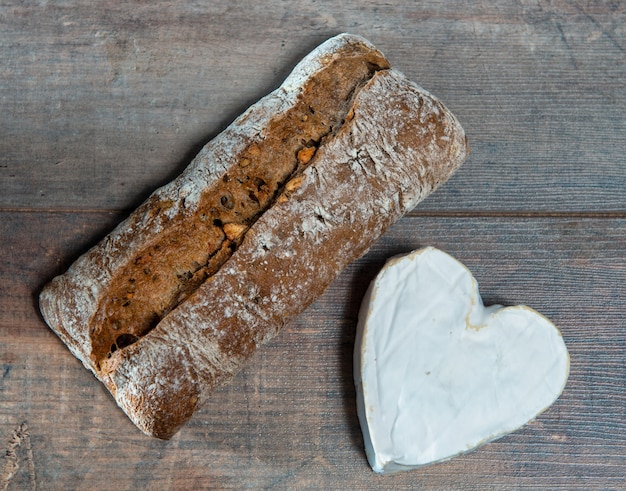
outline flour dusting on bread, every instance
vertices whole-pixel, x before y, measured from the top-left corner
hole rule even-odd
[[[455,117],[435,98],[392,68],[381,53],[369,41],[344,33],[324,43],[305,58],[280,87],[253,106],[203,148],[182,175],[156,192],[99,244],[80,258],[65,274],[53,280],[41,294],[41,310],[47,322],[75,354],[107,386],[125,412],[144,433],[163,438],[169,438],[209,396],[215,386],[230,380],[257,348],[277,334],[283,326],[310,305],[351,261],[360,257],[387,228],[447,179],[464,160],[467,150],[464,132]]]

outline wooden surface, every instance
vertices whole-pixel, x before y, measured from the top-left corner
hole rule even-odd
[[[0,1],[0,489],[456,489],[626,489],[626,53],[626,5],[622,2],[511,1],[479,2],[269,1],[29,2]],[[165,442],[143,436],[116,406],[112,398],[45,325],[38,313],[36,297],[42,285],[98,240],[154,189],[179,173],[203,143],[215,135],[249,105],[278,85],[298,60],[320,42],[342,30],[365,36],[382,49],[396,67],[441,98],[465,126],[473,153],[455,177],[385,235],[367,255],[347,269],[317,302],[253,359],[229,386],[223,387],[173,440]],[[375,476],[366,463],[355,408],[352,356],[357,310],[366,286],[389,255],[432,244],[456,256],[475,272],[486,303],[527,304],[547,315],[560,327],[571,355],[571,375],[563,396],[546,412],[516,433],[448,462],[393,476]]]

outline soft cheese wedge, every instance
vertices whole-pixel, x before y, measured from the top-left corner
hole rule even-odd
[[[355,376],[358,411],[368,459],[374,471],[384,473],[410,469],[448,459],[518,429],[550,406],[563,391],[569,374],[569,356],[560,332],[547,318],[527,307],[483,306],[476,280],[465,266],[444,252],[429,247],[389,260],[370,287],[361,307],[355,350]]]

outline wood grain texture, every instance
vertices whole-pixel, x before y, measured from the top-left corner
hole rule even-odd
[[[0,414],[0,483],[8,489],[253,489],[623,489],[626,464],[626,174],[626,6],[621,2],[523,0],[487,2],[330,1],[136,2],[8,2],[0,3]],[[249,105],[280,84],[296,62],[319,42],[343,30],[363,35],[383,50],[397,68],[442,99],[465,126],[473,153],[455,177],[389,231],[365,257],[348,268],[324,295],[265,349],[168,443],[144,437],[115,405],[114,400],[41,321],[35,299],[43,284],[109,231],[153,189],[179,173],[203,143],[222,129]],[[436,245],[464,262],[477,276],[486,303],[528,304],[551,318],[562,331],[572,359],[570,380],[562,397],[535,422],[462,458],[396,476],[375,476],[367,465],[356,415],[352,377],[352,354],[358,306],[368,283],[389,256],[425,245]]]

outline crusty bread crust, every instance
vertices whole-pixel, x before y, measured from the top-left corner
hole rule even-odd
[[[368,41],[345,33],[326,42],[305,58],[279,89],[257,103],[203,149],[180,177],[160,189],[109,235],[43,290],[40,299],[43,317],[77,357],[107,386],[120,406],[144,433],[168,439],[208,396],[212,388],[230,379],[254,351],[315,300],[350,262],[365,253],[382,232],[450,176],[467,156],[466,135],[456,119],[439,101],[389,66],[383,56]],[[273,121],[302,102],[312,79],[336,60],[356,55],[369,70],[366,78],[354,67],[355,90],[342,98],[348,101],[342,120],[311,146],[304,144],[296,154],[296,164],[283,183],[278,181],[266,207],[244,223],[223,261],[145,332],[134,332],[132,341],[107,353],[97,346],[105,331],[112,332],[102,305],[117,290],[111,286],[146,248],[167,234],[177,220],[196,220],[213,186],[246,158],[251,141],[266,140]],[[315,91],[332,91],[335,84],[325,78],[324,84]],[[156,268],[168,268],[167,260]],[[100,345],[108,347],[108,338]]]

